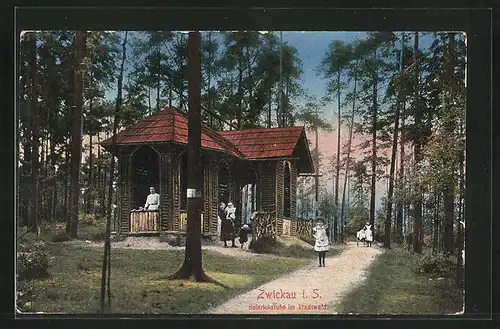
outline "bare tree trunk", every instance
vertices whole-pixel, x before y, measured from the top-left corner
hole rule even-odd
[[[422,226],[422,195],[420,187],[417,185],[416,198],[414,202],[414,253],[422,253],[422,248],[423,231]],[[415,61],[414,59],[416,76],[415,86],[416,90],[415,92],[416,102],[415,125],[417,129],[421,126],[422,114],[420,95],[420,73],[419,58],[418,54],[419,50],[419,32],[415,32],[414,51]],[[422,159],[421,150],[421,136],[417,135],[414,142],[414,148],[415,166],[419,165]]]
[[[283,58],[283,46],[282,35],[282,31],[280,31],[280,45],[279,66],[279,91],[278,96],[279,101],[277,109],[277,121],[278,127],[284,127],[284,122],[281,122],[281,125],[279,119],[280,115],[279,114],[283,112],[283,64],[282,66]]]
[[[377,151],[377,120],[378,102],[377,98],[378,86],[377,80],[378,80],[377,72],[373,72],[373,79],[372,106],[372,148],[371,165],[372,173],[371,178],[370,201],[370,222],[374,236],[376,235],[374,221],[375,223],[375,212],[376,180]],[[374,57],[376,58],[377,54],[375,49]]]
[[[31,94],[30,101],[30,114],[31,122],[30,127],[32,132],[31,151],[31,173],[30,208],[30,216],[28,228],[33,232],[36,232],[39,224],[39,183],[38,179],[39,173],[39,124],[38,120],[39,114],[38,99],[39,95],[38,91],[37,74],[37,48],[36,44],[37,40],[36,33],[29,33],[29,66],[28,64]]]
[[[69,213],[69,188],[68,190],[69,182],[69,178],[70,174],[69,170],[70,158],[70,145],[69,138],[66,142],[65,159],[65,164],[66,164],[64,172],[64,198],[63,217],[66,222],[70,219],[68,219]]]
[[[86,212],[89,213],[91,212],[93,207],[92,206],[93,200],[91,200],[91,195],[94,187],[93,182],[93,140],[92,127],[90,127],[89,136],[89,165],[88,184],[88,188],[86,192]],[[92,116],[93,104],[93,97],[91,96],[89,104],[89,114],[90,118]]]
[[[269,87],[269,95],[268,112],[268,128],[271,128],[272,126],[272,122],[271,118],[272,114],[272,89],[273,88]]]
[[[187,213],[188,211],[186,246],[184,263],[178,271],[169,277],[171,279],[187,279],[194,276],[197,281],[201,281],[215,283],[217,282],[205,274],[202,267],[201,238],[201,210],[203,205],[202,186],[201,149],[201,61],[200,47],[201,41],[200,32],[190,32],[188,42],[188,68],[189,72],[188,83],[188,104],[189,108],[188,117],[188,173],[188,190]]]
[[[403,62],[404,58],[404,32],[402,35],[402,42],[400,70],[400,83],[398,99],[398,103],[396,107],[395,114],[395,118],[392,148],[390,168],[389,179],[388,195],[387,202],[387,212],[385,224],[384,247],[390,248],[392,219],[393,201],[394,177],[396,163],[397,145],[398,141],[400,109],[402,105],[403,101],[402,97],[403,95],[403,86],[402,88],[404,70],[404,66]]]
[[[337,78],[338,90],[337,94],[338,104],[337,120],[338,132],[337,139],[338,137],[337,144],[336,167],[335,186],[335,218],[338,223],[339,217],[339,187],[340,165],[340,160],[341,138],[341,103],[340,76],[341,78],[340,69],[340,62],[337,58],[337,69],[338,73]],[[340,220],[341,233],[340,236],[340,241],[343,242],[343,218],[341,215]]]
[[[148,114],[151,115],[152,113],[151,95],[151,88],[152,87],[148,86]]]
[[[405,186],[405,158],[405,137],[403,134],[405,127],[405,123],[406,95],[406,89],[404,86],[402,89],[403,94],[402,99],[401,109],[400,144],[400,154],[399,173],[398,186],[400,193],[400,199],[396,207],[396,231],[395,238],[398,243],[403,243],[403,236],[404,214],[404,204],[406,199]],[[403,70],[405,69],[404,56],[402,60]],[[404,73],[402,79],[403,84],[406,79]],[[405,45],[403,40],[403,42],[403,52]],[[403,35],[404,38],[404,32]]]
[[[438,206],[439,208],[438,201],[439,203],[438,194],[436,190],[434,192],[434,202],[433,223],[433,245],[432,250],[433,254],[437,254],[438,244],[439,235],[438,232],[438,224],[439,220],[438,215]]]
[[[111,294],[110,283],[111,267],[110,260],[111,248],[110,237],[111,231],[112,209],[113,183],[114,179],[115,159],[114,155],[111,155],[110,172],[110,177],[108,185],[108,202],[107,206],[108,210],[106,218],[106,229],[104,250],[102,270],[101,281],[100,310],[101,312],[105,312],[105,293],[107,289],[107,296],[108,302],[107,306],[109,311],[111,304]],[[124,65],[126,58],[126,48],[128,32],[126,30],[122,46],[122,57],[119,75],[117,85],[117,95],[113,121],[113,134],[112,141],[113,149],[116,149],[116,136],[119,124],[118,117],[122,103],[123,76],[124,70]],[[106,273],[107,275],[107,286],[106,283]]]
[[[445,236],[445,254],[449,254],[453,252],[453,228],[455,200],[455,175],[453,174],[450,181],[445,189],[445,228],[444,232]],[[453,82],[455,46],[455,38],[453,33],[448,33],[449,41],[446,51],[447,62],[446,74],[449,85],[451,99],[446,100],[446,106],[449,112],[453,113],[454,81]],[[448,135],[453,135],[456,128],[455,114],[447,120],[448,121],[445,125],[445,133]],[[452,163],[451,166],[455,167],[455,163]]]
[[[71,113],[72,131],[71,138],[71,161],[70,198],[70,217],[67,222],[66,231],[72,238],[76,238],[78,233],[78,206],[80,191],[79,179],[81,158],[82,136],[82,82],[81,69],[85,40],[84,35],[82,31],[77,31],[75,39],[75,52],[74,75],[74,94],[73,107]]]
[[[350,118],[349,135],[347,150],[347,153],[345,169],[345,175],[342,195],[341,214],[340,212],[341,223],[345,222],[345,202],[347,186],[348,179],[350,167],[350,155],[351,151],[352,139],[354,124],[354,119],[356,106],[357,76],[357,71],[355,71],[354,79],[353,100],[351,116]],[[357,68],[354,69],[357,70]]]
[[[319,126],[315,125],[315,153],[316,157],[315,170],[315,205],[314,214],[315,218],[318,217],[318,213],[319,189],[319,144],[318,127]],[[316,120],[318,120],[318,111],[316,107]]]
[[[457,253],[457,284],[461,285],[463,281],[462,261],[462,249],[464,249],[463,225],[465,225],[464,210],[464,200],[466,191],[465,188],[465,144],[463,136],[464,134],[464,122],[460,117],[459,124],[459,133],[461,144],[462,142],[459,157],[459,190],[459,208],[457,240],[457,245],[456,249]]]

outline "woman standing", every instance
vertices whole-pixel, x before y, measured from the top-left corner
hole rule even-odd
[[[324,223],[322,219],[318,219],[316,225],[313,229],[315,241],[314,249],[318,252],[319,263],[319,267],[325,267],[325,259],[326,253],[329,249],[329,242],[326,230]]]
[[[236,247],[235,245],[234,224],[233,220],[235,219],[235,211],[236,209],[230,201],[227,206],[227,207],[223,208],[223,203],[221,203],[221,207],[219,209],[219,218],[220,216],[222,221],[221,228],[221,236],[220,240],[224,242],[224,247],[227,247],[227,241],[230,240],[232,241],[232,247]]]

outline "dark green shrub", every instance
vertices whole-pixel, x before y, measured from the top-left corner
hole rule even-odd
[[[92,234],[91,235],[91,240],[94,241],[104,241],[106,237],[106,232],[104,231],[99,231]]]
[[[43,248],[43,243],[34,243],[33,245],[27,246],[21,244],[16,256],[17,256],[17,276],[19,280],[34,279],[38,279],[45,278],[49,276],[48,268],[50,267],[50,261],[48,255]]]
[[[71,239],[68,233],[64,232],[58,232],[60,233],[56,233],[52,238],[52,242],[62,242],[69,241]]]
[[[260,238],[256,240],[252,239],[248,248],[256,253],[273,253],[275,250],[279,245],[279,243],[273,237],[269,236],[261,236]]]
[[[413,270],[418,273],[424,273],[436,276],[445,277],[449,277],[454,275],[455,268],[456,264],[456,257],[451,256],[447,256],[440,254],[435,255],[431,254],[424,254],[416,257],[413,263]]]

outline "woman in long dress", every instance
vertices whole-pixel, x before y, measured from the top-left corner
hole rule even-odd
[[[313,229],[315,241],[314,249],[318,252],[319,267],[325,267],[325,259],[326,253],[329,249],[329,241],[325,227],[322,219],[318,219],[316,225]]]
[[[227,247],[227,240],[233,241],[231,247],[236,247],[235,242],[235,231],[234,227],[235,211],[236,209],[230,201],[226,207],[222,212],[219,208],[219,215],[222,219],[221,230],[221,236],[220,240],[224,242],[224,247]]]

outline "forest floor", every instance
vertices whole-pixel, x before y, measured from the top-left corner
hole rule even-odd
[[[427,257],[428,251],[424,251],[423,255],[419,256],[396,246],[383,253],[369,268],[369,274],[363,283],[349,292],[335,307],[340,314],[411,314],[428,315],[459,314],[463,307],[463,291],[455,284],[453,271],[446,273],[420,273],[415,271],[415,265],[420,256]]]
[[[221,241],[204,241],[202,247],[204,269],[210,276],[227,285],[230,289],[195,281],[167,280],[167,275],[174,273],[180,266],[184,258],[184,246],[172,246],[156,237],[130,237],[112,243],[112,292],[113,300],[111,312],[128,313],[157,313],[250,314],[453,314],[461,310],[461,290],[454,286],[450,279],[415,273],[413,266],[417,256],[398,248],[385,251],[375,242],[372,248],[359,246],[354,242],[333,245],[327,254],[326,267],[319,267],[312,245],[294,237],[279,237],[279,246],[270,253],[254,253],[248,249],[249,242],[242,248],[224,247]],[[50,278],[30,280],[18,283],[23,295],[21,304],[24,311],[33,312],[94,313],[98,308],[103,242],[91,238],[101,236],[91,229],[78,239],[54,243],[50,235],[45,238],[45,249],[51,259]]]
[[[204,270],[209,276],[226,285],[227,289],[217,285],[189,280],[169,280],[168,276],[176,272],[182,265],[184,258],[184,251],[176,248],[167,251],[163,249],[115,248],[111,250],[111,284],[112,308],[106,312],[117,313],[152,314],[198,314],[235,296],[273,280],[308,264],[311,260],[285,257],[277,260],[270,256],[262,256],[243,258],[227,255],[204,248],[202,252]],[[23,312],[64,313],[96,313],[99,309],[99,299],[103,249],[95,247],[85,247],[75,244],[46,242],[43,248],[50,258],[49,277],[18,281],[17,290],[22,292],[21,300],[17,300],[19,307]],[[239,255],[245,252],[235,248],[231,249]]]
[[[325,267],[318,267],[317,260],[312,261],[306,266],[272,281],[268,282],[257,288],[236,297],[217,307],[207,310],[206,313],[213,314],[335,314],[336,310],[332,306],[340,301],[344,295],[363,282],[370,264],[384,251],[377,247],[363,247],[351,242],[347,244],[340,255],[326,257]]]

